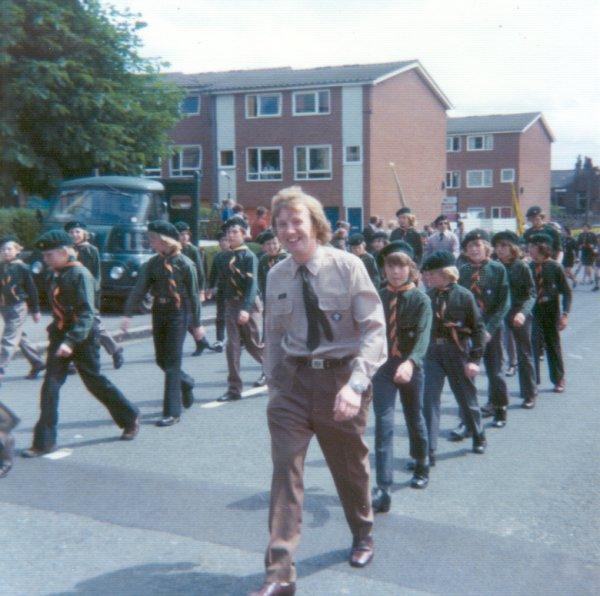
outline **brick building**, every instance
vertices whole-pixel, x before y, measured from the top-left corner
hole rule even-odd
[[[191,179],[195,171],[202,171],[202,200],[206,203],[220,202],[228,197],[236,200],[250,210],[260,205],[268,206],[271,197],[282,187],[298,184],[322,201],[330,220],[347,219],[356,227],[361,227],[369,215],[376,214],[389,220],[400,205],[392,162],[407,201],[422,221],[430,221],[439,211],[444,194],[446,117],[450,102],[418,61],[381,64],[337,66],[299,70],[288,68],[191,74],[171,73],[165,75],[167,79],[185,88],[187,95],[182,105],[184,117],[172,131],[174,153],[169,162],[146,170],[148,175],[162,178],[171,185]]]
[[[540,112],[529,113],[448,118],[446,146],[447,158],[446,187],[448,211],[455,205],[458,213],[467,213],[484,218],[513,218],[513,184],[524,213],[533,204],[541,205],[549,214],[550,203],[551,144],[555,138]]]
[[[552,205],[555,209],[556,215],[567,222],[572,224],[579,225],[584,222],[600,222],[600,168],[594,165],[591,158],[587,157],[582,161],[580,156],[573,170],[552,170]]]

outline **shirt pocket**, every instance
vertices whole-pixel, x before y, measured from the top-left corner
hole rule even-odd
[[[343,336],[354,329],[354,323],[351,310],[351,298],[349,294],[328,294],[319,295],[318,300],[320,309],[324,312],[331,325],[332,329],[337,337]]]
[[[278,319],[282,318],[286,318],[290,316],[292,312],[292,300],[288,297],[283,298],[279,298],[275,295],[276,296],[269,296],[266,303],[267,307],[268,315]]]

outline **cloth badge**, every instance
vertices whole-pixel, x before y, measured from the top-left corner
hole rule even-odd
[[[332,319],[337,322],[339,322],[342,318],[342,317],[341,313],[337,312],[334,312],[332,315]]]

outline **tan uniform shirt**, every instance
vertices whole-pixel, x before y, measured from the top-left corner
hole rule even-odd
[[[265,353],[264,370],[268,381],[286,356],[338,359],[353,355],[351,382],[366,384],[387,358],[386,326],[382,304],[378,294],[363,264],[357,256],[326,246],[319,246],[311,259],[306,264],[312,285],[318,298],[320,308],[325,312],[333,333],[333,340],[328,342],[321,330],[320,344],[312,354],[306,346],[308,327],[302,289],[302,279],[298,269],[300,265],[291,257],[277,264],[271,269],[267,278],[267,307],[265,321]]]

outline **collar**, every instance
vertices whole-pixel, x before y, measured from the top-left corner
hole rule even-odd
[[[409,281],[398,288],[394,288],[388,283],[387,287],[388,291],[394,294],[401,294],[416,287],[416,285],[411,281]]]
[[[245,250],[247,250],[247,247],[245,243],[233,249],[230,249],[234,252]]]
[[[305,263],[299,263],[294,260],[292,256],[291,261],[293,272],[293,276],[295,277],[297,273],[300,266],[304,264],[313,277],[317,275],[321,267],[323,261],[324,255],[324,249],[322,245],[318,245],[315,251],[310,259]]]

